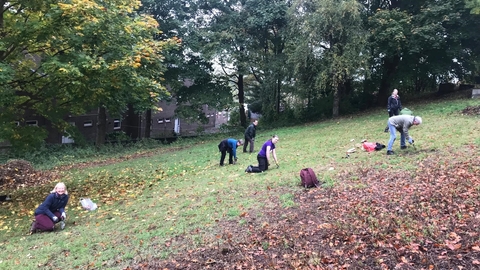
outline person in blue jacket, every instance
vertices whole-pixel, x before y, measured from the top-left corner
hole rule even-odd
[[[229,154],[229,164],[233,164],[237,161],[236,150],[238,146],[243,145],[243,140],[240,139],[238,140],[230,138],[228,139],[222,140],[218,146],[218,148],[221,153],[220,166],[224,166],[224,162],[226,155],[227,151]]]
[[[36,233],[38,230],[43,231],[54,231],[56,223],[60,223],[60,227],[62,230],[65,226],[66,213],[65,208],[69,200],[68,192],[64,183],[60,182],[61,183],[57,183],[55,187],[46,198],[44,202],[36,209],[34,213],[35,217],[35,221],[32,222],[30,230],[30,234]]]

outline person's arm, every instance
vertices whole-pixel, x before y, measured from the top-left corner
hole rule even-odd
[[[252,125],[249,125],[247,129],[247,130],[246,134],[248,139],[252,139],[253,138],[252,133]]]
[[[388,100],[387,101],[387,111],[390,112],[391,106],[390,105],[392,96],[389,96]]]
[[[409,127],[412,126],[407,124],[407,123],[404,123],[403,128],[403,132],[406,140],[410,142],[411,137],[410,136],[408,132],[409,131]]]
[[[237,159],[236,152],[236,147],[237,149],[236,145],[233,149],[232,147],[232,152],[234,159]]]
[[[59,208],[59,210],[61,214],[65,213],[65,209],[64,209],[66,206],[68,202],[69,197],[67,196],[69,195],[65,195],[66,197],[64,205]]]
[[[278,165],[278,162],[276,154],[276,149],[273,149],[272,152],[272,154],[276,164]]]
[[[54,198],[54,194],[49,194],[45,200],[39,207],[38,209],[41,214],[45,214],[46,215],[52,219],[55,215],[49,209],[53,202]]]
[[[270,145],[266,147],[266,154],[267,160],[267,164],[270,165],[270,151],[271,147]]]

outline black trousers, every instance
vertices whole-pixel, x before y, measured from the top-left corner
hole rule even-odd
[[[233,149],[229,147],[226,140],[223,140],[218,146],[220,153],[221,151],[220,166],[223,166],[227,151],[229,154],[229,164],[233,164]]]
[[[255,167],[252,167],[252,172],[255,173],[259,173],[268,170],[268,162],[266,157],[257,156],[257,158],[259,165]]]

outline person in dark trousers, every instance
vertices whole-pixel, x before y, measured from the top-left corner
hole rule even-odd
[[[389,116],[389,118],[393,116],[399,115],[399,114],[402,109],[402,107],[399,95],[398,94],[398,90],[396,89],[394,89],[391,96],[389,96],[387,103],[387,109]],[[384,131],[384,132],[388,132],[388,126],[387,126]]]
[[[248,144],[250,144],[249,152],[252,153],[254,150],[254,142],[256,134],[256,126],[258,125],[258,121],[256,118],[247,128],[244,135],[245,137],[245,142],[243,148],[243,152],[246,153]]]
[[[221,153],[220,166],[224,166],[224,162],[226,155],[227,151],[229,154],[229,164],[234,164],[237,160],[236,151],[237,147],[243,144],[243,140],[240,139],[238,140],[230,138],[228,139],[222,140],[218,146],[219,150]]]
[[[248,166],[245,172],[250,173],[259,173],[268,170],[268,168],[272,159],[273,158],[278,167],[278,162],[276,154],[276,144],[279,140],[279,136],[275,135],[273,137],[264,143],[262,147],[257,156],[258,164],[259,162],[258,166],[251,166],[253,165]]]
[[[61,183],[57,183],[55,187],[46,198],[44,202],[36,209],[34,213],[35,217],[35,221],[32,222],[30,230],[30,234],[36,233],[38,230],[43,231],[53,231],[56,223],[60,223],[60,228],[64,230],[66,215],[65,208],[68,202],[69,196],[66,187],[64,183],[60,182]]]
[[[387,155],[392,155],[396,153],[392,150],[393,144],[396,139],[396,131],[399,131],[401,136],[401,142],[400,140],[401,149],[406,149],[407,147],[405,142],[406,138],[411,145],[415,142],[408,132],[410,127],[414,125],[419,125],[422,123],[422,119],[420,116],[404,115],[394,116],[390,117],[387,123],[390,133],[390,138],[387,147]]]

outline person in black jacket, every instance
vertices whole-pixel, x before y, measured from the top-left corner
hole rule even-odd
[[[57,183],[55,187],[46,198],[44,202],[36,209],[34,213],[35,217],[35,221],[33,221],[31,225],[30,232],[32,234],[37,232],[37,230],[46,231],[53,231],[56,223],[60,223],[60,228],[63,229],[65,225],[66,214],[65,209],[69,198],[68,193],[66,187],[64,183],[60,182],[61,183]]]
[[[247,128],[244,135],[245,135],[245,142],[243,148],[243,152],[246,153],[247,151],[247,145],[250,144],[249,152],[252,153],[254,150],[254,142],[256,134],[256,126],[258,125],[258,121],[256,118]]]
[[[399,95],[398,94],[398,90],[396,89],[394,89],[391,96],[389,96],[387,103],[387,109],[389,116],[389,118],[393,116],[399,115],[399,114],[402,109],[402,107]],[[388,125],[383,132],[389,132],[389,130]]]

